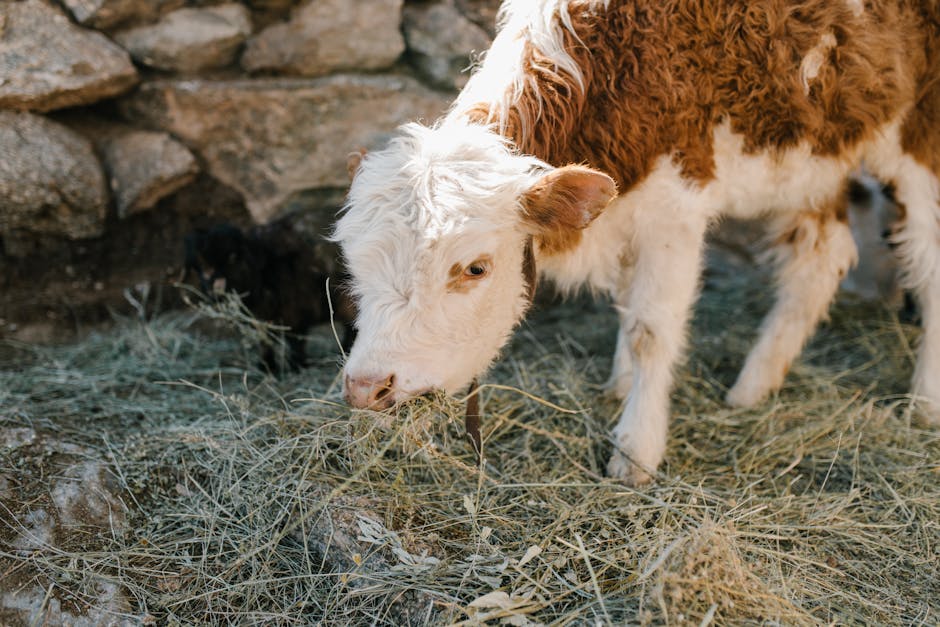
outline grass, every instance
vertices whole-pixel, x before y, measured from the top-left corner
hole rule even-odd
[[[129,511],[122,533],[98,533],[73,544],[24,553],[0,547],[0,570],[21,569],[46,588],[90,603],[102,581],[118,584],[132,601],[129,614],[145,624],[621,624],[937,624],[940,619],[940,433],[917,418],[906,395],[917,331],[881,308],[840,302],[777,395],[751,411],[730,409],[721,402],[769,301],[764,283],[737,272],[711,274],[693,322],[690,357],[679,372],[666,462],[653,486],[633,490],[603,476],[619,405],[600,394],[612,350],[615,317],[604,306],[580,300],[538,312],[520,331],[483,386],[485,467],[477,467],[463,432],[461,399],[433,398],[408,402],[395,416],[347,409],[341,402],[337,352],[331,331],[314,334],[310,353],[319,356],[309,370],[277,380],[257,371],[255,353],[233,334],[207,333],[194,313],[125,321],[113,330],[65,347],[8,346],[0,381],[0,423],[27,426],[85,446],[108,461]],[[4,520],[11,532],[23,527],[15,515]],[[17,462],[8,455],[0,460],[8,473]]]

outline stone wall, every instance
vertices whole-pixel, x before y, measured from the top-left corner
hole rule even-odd
[[[414,119],[433,120],[444,110],[466,78],[472,55],[489,47],[497,0],[241,0],[25,0],[0,3],[0,293],[0,337],[46,340],[49,330],[81,326],[108,316],[108,309],[129,310],[125,289],[172,301],[174,290],[164,289],[179,273],[181,236],[191,228],[225,220],[244,225],[286,217],[313,233],[323,232],[332,220],[347,185],[345,155],[356,148],[380,146],[398,124]]]

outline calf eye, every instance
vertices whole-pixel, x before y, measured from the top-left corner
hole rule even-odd
[[[483,256],[465,266],[460,263],[456,263],[449,269],[447,287],[449,292],[456,292],[465,293],[475,285],[475,283],[488,276],[492,269],[492,259],[488,256]]]
[[[488,270],[488,265],[483,261],[476,261],[467,266],[464,273],[467,278],[475,279],[484,277]]]

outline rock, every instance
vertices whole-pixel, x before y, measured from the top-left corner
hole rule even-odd
[[[64,555],[100,555],[125,529],[126,512],[118,485],[104,460],[95,459],[95,450],[58,439],[50,432],[39,433],[28,427],[0,428],[0,438],[18,447],[15,456],[15,487],[8,489],[0,505],[6,535],[3,539],[7,558],[12,557],[0,575],[0,625],[67,625],[75,627],[140,625],[126,591],[108,575],[102,576],[100,569],[84,569],[79,561],[68,563],[58,560]]]
[[[345,188],[348,184],[346,155],[361,146],[374,147],[383,142],[389,132],[405,121],[416,119],[433,120],[449,105],[449,99],[404,76],[337,75],[318,79],[268,79],[206,82],[194,81],[159,81],[148,83],[120,103],[125,117],[170,132],[198,153],[210,174],[242,194],[255,222],[266,222],[278,215],[298,195],[321,188]]]
[[[32,444],[36,440],[37,434],[32,428],[26,427],[12,427],[0,430],[0,448],[11,449],[15,449]]]
[[[109,474],[102,462],[90,460],[70,465],[52,486],[51,493],[52,500],[57,510],[59,527],[95,527],[109,531],[120,532],[124,526],[126,508],[117,495],[117,491]]]
[[[55,596],[50,596],[53,586],[47,590],[37,586],[2,592],[0,596],[0,619],[17,621],[13,625],[60,625],[72,627],[132,627],[142,624],[139,620],[131,617],[131,605],[127,596],[119,586],[110,581],[101,580],[94,582],[94,594],[86,596],[83,600],[84,613],[79,613],[74,603],[64,603]]]
[[[162,12],[183,6],[185,0],[60,0],[80,24],[99,29],[108,29],[126,23],[140,23],[153,20]]]
[[[251,33],[250,17],[246,8],[242,4],[231,3],[205,8],[184,8],[171,12],[155,24],[133,28],[115,34],[115,39],[128,50],[134,59],[140,63],[162,70],[190,73],[227,66],[233,62],[240,46]]]
[[[245,0],[251,10],[252,16],[252,21],[257,32],[275,23],[286,21],[289,17],[291,9],[300,2],[296,0]]]
[[[495,36],[496,26],[496,20],[499,8],[502,2],[501,0],[455,0],[457,8],[469,19],[482,28],[491,37]]]
[[[0,108],[43,111],[91,103],[120,94],[136,84],[138,77],[127,53],[102,35],[73,25],[60,11],[39,0],[28,0],[24,2],[0,2]]]
[[[21,519],[22,531],[11,544],[14,549],[20,551],[29,551],[38,550],[52,546],[54,541],[54,521],[45,509],[38,508],[30,511]]]
[[[109,203],[103,172],[89,142],[66,127],[45,118],[28,113],[0,111],[0,155],[5,155],[0,161],[0,232],[18,229],[38,233],[65,235],[73,240],[101,235]]]
[[[123,218],[150,209],[161,199],[181,188],[193,180],[198,172],[197,160],[186,147],[165,133],[148,131],[129,130],[101,140],[106,168],[117,207],[118,217]]]
[[[294,10],[289,21],[268,27],[249,41],[241,60],[242,66],[249,72],[263,71],[302,76],[320,76],[338,70],[368,70],[384,68],[394,63],[404,50],[404,43],[400,30],[402,0],[359,0],[353,3],[346,0],[314,0]]]
[[[407,5],[403,12],[403,29],[408,49],[408,56],[413,65],[434,84],[446,88],[459,88],[466,84],[473,53],[480,54],[489,48],[491,40],[485,31],[465,17],[450,3]]]

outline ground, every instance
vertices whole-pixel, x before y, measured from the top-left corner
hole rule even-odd
[[[463,432],[460,399],[423,399],[406,404],[394,415],[349,410],[341,402],[336,341],[326,327],[310,337],[311,367],[278,379],[258,371],[251,327],[240,324],[246,338],[192,310],[127,317],[74,343],[52,346],[6,342],[0,357],[0,624],[513,624],[817,624],[821,623],[936,624],[940,619],[940,434],[913,412],[906,391],[918,332],[889,309],[840,299],[779,393],[753,410],[729,409],[721,401],[770,302],[767,274],[739,262],[711,262],[690,334],[691,354],[678,373],[666,461],[652,486],[633,490],[603,476],[619,406],[600,392],[612,356],[616,318],[605,303],[579,298],[560,304],[543,298],[483,385],[485,466],[478,468]]]

